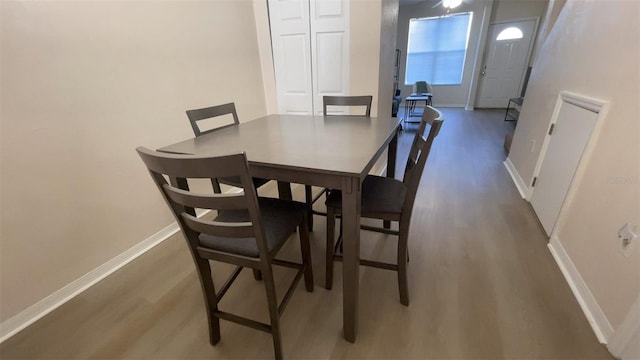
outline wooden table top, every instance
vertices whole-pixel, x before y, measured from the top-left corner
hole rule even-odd
[[[379,156],[393,137],[399,125],[399,118],[383,118],[343,116],[277,115],[271,115],[221,129],[159,149],[164,152],[205,155],[224,155],[245,151],[250,164],[302,170],[307,172],[328,173],[336,175],[360,175],[369,171]]]

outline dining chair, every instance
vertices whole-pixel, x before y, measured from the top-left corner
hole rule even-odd
[[[250,176],[247,159],[245,153],[214,157],[162,153],[139,147],[137,151],[147,167],[152,178],[172,212],[183,233],[196,266],[204,297],[209,327],[209,337],[211,345],[216,345],[221,339],[219,319],[226,320],[267,332],[272,334],[275,356],[278,360],[282,358],[282,351],[279,318],[303,275],[306,289],[310,293],[314,287],[310,252],[309,235],[306,218],[307,206],[302,203],[270,198],[258,198]],[[263,323],[223,311],[218,308],[219,303],[241,271],[245,267],[261,271],[265,286],[270,323]],[[239,193],[224,194],[196,192],[190,191],[188,179],[238,177],[243,191]],[[297,273],[279,305],[277,301],[272,264],[296,269]],[[297,227],[299,234],[302,262],[298,263],[276,259],[276,254]],[[227,281],[216,291],[212,275],[210,260],[237,265]],[[207,220],[196,216],[195,209],[216,210],[217,214],[214,220]]]
[[[323,116],[329,116],[336,115],[328,112],[328,106],[347,106],[351,107],[360,106],[364,107],[364,115],[347,115],[350,116],[365,116],[369,118],[371,111],[372,96],[323,96]],[[328,189],[323,189],[315,195],[312,194],[312,185],[305,185],[305,201],[309,207],[308,217],[309,227],[312,232],[313,226],[313,215],[327,216],[326,212],[317,211],[313,210],[313,205]]]
[[[427,93],[431,95],[429,97],[427,100],[427,105],[432,105],[433,90],[432,85],[425,81],[418,81],[414,83],[413,90],[412,89],[413,93],[418,95]]]
[[[425,164],[434,140],[439,132],[444,120],[441,113],[431,106],[427,106],[424,112],[409,153],[402,181],[391,178],[371,175],[367,175],[362,185],[361,196],[361,217],[366,218],[379,219],[385,221],[394,221],[399,223],[398,230],[362,225],[361,229],[389,234],[398,236],[397,257],[397,263],[393,264],[376,261],[360,259],[361,265],[397,271],[400,299],[401,304],[409,306],[409,299],[407,273],[408,251],[408,236],[414,202]],[[339,250],[340,237],[334,248],[335,226],[335,216],[341,214],[341,192],[333,190],[328,193],[326,201],[327,211],[326,266],[325,287],[331,290],[333,279],[333,260],[342,260]],[[431,129],[425,139],[425,132],[428,124]]]
[[[238,125],[239,121],[234,103],[228,103],[226,104],[218,105],[199,109],[187,110],[186,113],[194,133],[196,137],[228,127]],[[224,116],[227,115],[232,115],[233,122],[228,124],[204,130],[203,131],[197,123],[206,120]],[[226,177],[228,178],[212,179],[212,185],[216,193],[221,193],[220,183],[241,188],[239,178],[235,177]],[[253,178],[253,183],[256,189],[266,184],[270,180],[259,178]]]
[[[365,96],[323,96],[323,116],[333,115],[327,111],[329,106],[364,106],[365,113],[362,115],[354,115],[357,116],[364,116],[369,117],[371,110],[372,96],[369,95]]]

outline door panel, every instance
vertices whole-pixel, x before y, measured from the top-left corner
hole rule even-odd
[[[483,64],[483,74],[480,78],[476,108],[505,108],[509,98],[518,97],[520,87],[528,62],[528,58],[533,38],[536,23],[535,19],[517,22],[494,24],[489,27],[486,49]],[[522,38],[506,40],[496,40],[497,36],[504,30],[512,27],[518,28],[522,33]]]
[[[334,54],[334,56],[319,57],[316,59],[317,65],[316,69],[317,75],[317,83],[316,88],[318,94],[335,94],[343,92],[343,77],[341,72],[335,70],[343,68],[344,37],[344,33],[339,32],[316,33],[316,44],[319,54]]]
[[[276,86],[279,114],[312,114],[313,108],[311,63],[310,58],[311,47],[310,40],[309,11],[309,2],[300,0],[269,0],[269,11],[275,72],[276,76]]]
[[[348,95],[349,75],[349,36],[348,32],[349,24],[349,5],[347,0],[312,0],[310,13],[312,33],[311,41],[312,50],[311,54],[313,70],[314,114],[322,115],[323,111],[323,105],[322,96],[327,95]],[[345,111],[337,111],[343,113]]]

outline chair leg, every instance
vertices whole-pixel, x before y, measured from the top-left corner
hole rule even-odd
[[[215,316],[218,311],[215,288],[211,274],[211,268],[208,260],[197,257],[195,258],[197,271],[199,276],[203,293],[206,309],[208,321],[210,342],[211,345],[215,345],[221,340],[219,318]]]
[[[264,277],[264,281],[267,298],[268,308],[270,317],[272,338],[273,338],[274,350],[275,359],[282,359],[283,357],[279,322],[278,303],[275,288],[275,284],[272,271],[271,272],[270,264],[269,266],[262,269]]]
[[[407,246],[408,238],[408,232],[401,230],[399,234],[397,254],[398,277],[398,281],[400,300],[401,304],[408,306],[409,304],[408,279],[407,276],[408,265],[407,267],[408,259],[408,250]]]
[[[310,185],[305,185],[305,203],[307,204],[308,208],[307,212],[308,218],[307,217],[309,231],[313,232],[313,201],[312,186]]]
[[[254,278],[257,282],[258,281],[262,280],[262,272],[258,269],[252,269]]]
[[[325,288],[331,291],[333,280],[333,263],[334,249],[335,227],[335,209],[327,206],[326,236],[326,242],[325,265]]]
[[[307,219],[305,218],[301,223],[299,227],[299,234],[302,257],[302,260],[304,268],[304,273],[305,287],[308,292],[313,292],[314,287],[314,283],[312,265],[312,261],[309,240],[309,232],[307,224]]]

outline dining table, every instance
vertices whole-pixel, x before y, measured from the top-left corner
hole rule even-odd
[[[296,183],[340,190],[342,195],[343,260],[343,336],[347,341],[355,342],[358,331],[358,324],[361,204],[361,193],[362,183],[382,155],[387,150],[386,176],[394,178],[396,160],[398,132],[401,120],[390,117],[373,117],[338,115],[329,116],[280,114],[266,116],[217,130],[158,149],[163,152],[194,155],[217,156],[246,152],[251,176],[276,180],[280,183]]]

